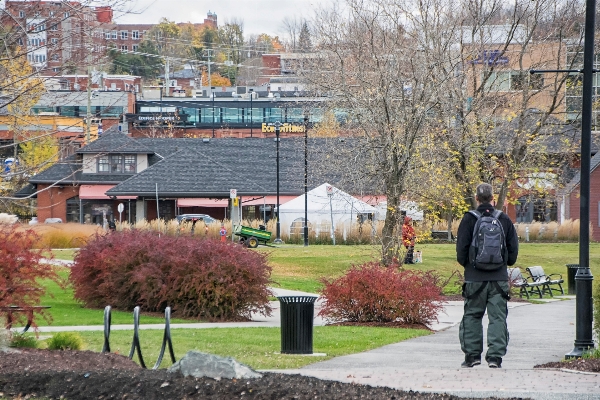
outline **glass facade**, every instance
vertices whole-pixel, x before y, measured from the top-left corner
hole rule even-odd
[[[187,121],[181,124],[209,127],[213,125],[219,126],[242,127],[249,127],[251,122],[257,128],[263,123],[273,123],[277,121],[284,123],[292,123],[299,124],[304,123],[305,114],[308,110],[309,118],[309,123],[317,123],[322,120],[324,112],[320,107],[309,107],[305,104],[301,105],[295,102],[289,105],[283,104],[274,107],[272,102],[255,102],[251,105],[249,101],[229,102],[215,102],[208,101],[200,103],[185,102],[185,107],[173,106],[173,111],[180,115],[187,115]],[[148,102],[139,102],[137,108],[139,113],[147,112],[154,103]],[[347,113],[340,112],[336,117],[346,123]]]

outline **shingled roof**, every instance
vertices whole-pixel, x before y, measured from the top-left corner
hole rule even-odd
[[[240,196],[273,194],[277,193],[276,178],[276,142],[272,139],[230,139],[212,140],[207,143],[197,139],[180,140],[164,139],[141,140],[159,146],[161,152],[167,155],[163,160],[107,191],[108,195],[120,196],[125,195],[154,196],[158,182],[158,196],[189,197],[228,197],[230,189],[235,188]],[[303,158],[299,158],[297,149],[291,141],[281,142],[280,149],[280,195],[295,195],[303,192]]]
[[[91,153],[96,154],[109,152],[127,154],[149,154],[154,153],[154,151],[145,146],[140,142],[118,131],[115,127],[111,127],[94,141],[76,152],[80,154],[87,153]]]

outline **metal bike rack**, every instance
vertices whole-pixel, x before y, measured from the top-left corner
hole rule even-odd
[[[170,356],[172,363],[177,362],[174,354],[171,336],[170,327],[171,308],[166,306],[165,313],[165,328],[160,352],[157,360],[152,369],[158,369],[163,359],[167,345],[168,345]],[[141,368],[147,368],[143,358],[139,338],[139,319],[140,307],[136,306],[133,313],[134,319],[134,333],[131,347],[128,357],[131,360],[137,351],[137,353]],[[104,313],[104,342],[102,350],[102,353],[110,352],[110,343],[109,339],[110,335],[111,319],[111,307],[106,305]]]

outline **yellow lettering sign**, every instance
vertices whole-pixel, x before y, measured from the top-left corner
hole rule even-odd
[[[305,132],[305,126],[302,124],[295,124],[285,123],[280,126],[280,133],[301,133]],[[266,123],[262,123],[261,130],[264,133],[276,133],[275,126]]]

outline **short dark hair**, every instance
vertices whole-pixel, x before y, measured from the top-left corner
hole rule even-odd
[[[488,203],[492,201],[493,197],[493,188],[490,184],[484,183],[482,183],[477,186],[476,193],[477,198],[479,202],[484,203]]]

